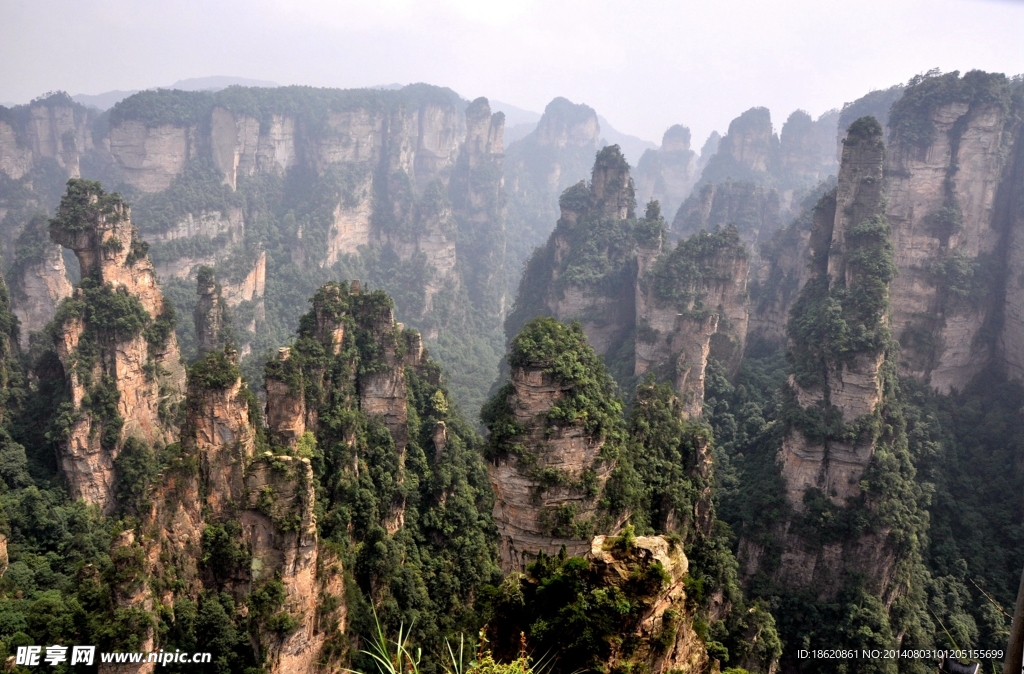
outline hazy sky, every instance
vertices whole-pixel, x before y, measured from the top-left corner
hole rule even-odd
[[[660,142],[664,129],[675,122],[690,125],[697,147],[712,129],[725,130],[730,119],[756,104],[771,108],[776,129],[796,107],[817,115],[876,88],[885,88],[931,68],[1024,73],[1024,2],[1013,0],[745,0],[659,1],[407,0],[201,0],[0,0],[0,101],[25,102],[46,91],[65,90],[72,94],[153,87],[192,77],[227,75],[319,86],[351,87],[422,81],[447,86],[469,99],[484,95],[539,112],[555,95],[591,105],[619,130]]]

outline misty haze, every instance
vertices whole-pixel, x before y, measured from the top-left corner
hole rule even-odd
[[[561,674],[1020,673],[1024,638],[1024,2],[978,0],[836,3],[482,3],[463,0],[221,3],[3,2],[0,25],[0,624],[3,671],[432,674]]]

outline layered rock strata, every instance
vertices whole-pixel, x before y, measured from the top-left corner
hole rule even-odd
[[[734,227],[724,231],[702,232],[678,244],[674,250],[661,251],[661,236],[654,241],[641,243],[638,249],[638,271],[636,287],[636,325],[634,375],[638,377],[650,372],[673,381],[687,417],[700,416],[703,407],[705,366],[714,346],[714,356],[733,370],[737,369],[743,353],[748,323],[747,288],[747,254]]]
[[[77,178],[80,174],[80,157],[94,147],[91,125],[92,117],[85,107],[72,101],[67,94],[57,93],[36,100],[27,105],[4,111],[12,114],[0,116],[0,171],[13,180],[19,180],[46,160],[53,160],[66,177]]]
[[[194,314],[194,318],[198,347],[199,356],[222,347],[229,336],[229,319],[227,313],[227,304],[222,297],[221,288],[216,282],[212,269],[207,267],[199,270],[197,282],[197,293],[199,297]]]
[[[58,459],[72,496],[97,505],[105,512],[111,512],[116,505],[113,497],[114,463],[126,438],[133,437],[155,447],[175,440],[172,412],[184,394],[184,374],[173,329],[173,311],[163,299],[151,263],[131,221],[129,208],[115,195],[105,195],[97,183],[73,180],[50,229],[52,240],[75,251],[82,271],[83,282],[63,307],[54,332],[57,352],[69,380],[74,416]]]
[[[39,332],[52,320],[61,301],[72,295],[73,287],[68,279],[60,246],[49,241],[46,217],[39,215],[30,220],[18,238],[14,255],[15,263],[12,270],[11,287],[12,310],[19,323],[19,341],[22,349],[27,349],[33,334]]]
[[[560,514],[570,514],[572,518],[583,521],[592,520],[598,513],[598,494],[611,473],[614,464],[600,460],[604,439],[592,437],[580,423],[559,424],[548,421],[547,416],[555,405],[571,393],[574,384],[560,381],[547,371],[547,363],[513,368],[507,401],[517,425],[525,431],[517,439],[530,454],[522,456],[511,455],[492,462],[488,469],[495,496],[494,516],[500,535],[499,551],[502,567],[507,570],[521,570],[540,553],[555,555],[564,546],[569,555],[583,555],[589,548],[589,539],[555,535],[556,521]],[[557,476],[557,485],[543,485],[544,475]],[[592,488],[586,489],[581,485],[585,478],[593,484]]]
[[[865,229],[874,226],[885,229],[879,235],[887,237],[888,226],[884,224],[884,149],[881,126],[872,118],[863,118],[852,125],[845,142],[836,192],[824,198],[835,203],[821,209],[823,213],[834,212],[834,220],[819,219],[820,229],[812,234],[816,276],[812,282],[822,285],[818,291],[841,297],[845,319],[859,322],[882,335],[888,335],[888,294],[883,285],[879,303],[857,306],[858,295],[873,292],[867,286],[885,282],[872,275],[873,265],[885,264],[882,260],[868,259],[874,251],[861,248]],[[823,405],[838,410],[843,423],[849,424],[874,414],[882,396],[881,367],[886,355],[886,340],[882,336],[869,345],[840,357],[826,350],[839,345],[796,343],[795,348],[809,351],[796,358],[821,359],[813,365],[821,369],[822,376],[810,382],[799,374],[790,381],[797,404],[804,409]],[[789,503],[797,510],[803,509],[804,494],[808,488],[818,488],[838,505],[860,493],[859,482],[874,453],[874,437],[862,437],[852,442],[828,440],[823,443],[810,440],[800,429],[793,429],[785,440],[780,454]],[[804,321],[821,320],[820,316],[808,316]],[[810,286],[805,286],[805,295],[816,291]],[[792,320],[802,320],[797,312]]]
[[[516,307],[505,326],[509,337],[535,315],[550,315],[562,321],[579,320],[593,349],[610,363],[621,384],[648,373],[673,381],[686,401],[687,415],[696,416],[702,412],[704,368],[710,354],[735,370],[743,353],[748,325],[747,287],[748,255],[735,227],[699,233],[673,247],[668,241],[668,232],[657,201],[650,202],[642,219],[636,220],[633,213],[634,189],[626,162],[615,145],[599,153],[590,184],[581,183],[566,190],[560,201],[562,215],[546,246],[533,254],[521,285]]]
[[[961,78],[957,72],[912,81],[903,99],[895,104],[890,118],[892,145],[886,172],[891,176],[887,215],[893,227],[897,266],[900,272],[893,285],[893,332],[901,343],[900,372],[927,380],[941,392],[962,388],[996,356],[993,334],[998,331],[1002,312],[997,276],[1006,275],[1006,313],[1012,320],[1004,326],[1009,345],[1016,342],[1020,285],[1007,257],[1016,249],[1010,239],[1019,238],[1013,225],[1019,206],[1011,195],[1019,188],[1019,169],[1014,169],[1022,127],[1012,111],[1021,104],[1013,101],[1010,84],[1004,76],[972,71]]]
[[[334,556],[320,550],[314,512],[314,480],[309,458],[255,452],[259,428],[258,407],[234,364],[237,355],[230,349],[209,352],[191,371],[180,451],[172,460],[154,494],[144,527],[158,533],[144,543],[147,576],[169,581],[162,586],[179,588],[159,595],[141,591],[118,597],[123,603],[148,612],[186,598],[197,603],[205,589],[216,588],[230,591],[237,600],[270,584],[279,584],[281,595],[272,615],[262,616],[254,635],[264,656],[268,672],[323,672],[323,645],[331,635],[345,630],[344,607],[323,612],[320,605],[326,595],[339,596],[343,583],[339,561]],[[229,558],[217,557],[226,545],[245,550],[247,562],[244,566]],[[292,626],[283,632],[266,624],[269,618]],[[159,636],[151,630],[145,640],[152,649]],[[124,540],[120,546],[138,545],[132,540]]]

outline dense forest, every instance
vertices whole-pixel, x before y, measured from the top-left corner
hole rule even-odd
[[[341,91],[300,87],[140,92],[98,115],[58,93],[0,113],[0,577],[0,659],[30,645],[95,644],[99,651],[210,651],[210,672],[636,673],[929,672],[937,663],[905,651],[978,650],[982,672],[1000,672],[1024,558],[1024,382],[1024,81],[974,71],[924,74],[814,119],[797,110],[776,135],[767,108],[752,108],[698,155],[678,124],[634,171],[616,145],[601,147],[596,111],[556,98],[532,133],[505,147],[502,114],[436,86]],[[811,659],[799,653],[816,649],[904,651],[898,658]]]

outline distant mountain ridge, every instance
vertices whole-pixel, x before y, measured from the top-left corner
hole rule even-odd
[[[233,85],[253,87],[276,87],[280,84],[270,81],[227,76],[210,76],[205,77],[181,79],[168,86],[154,88],[159,89],[172,89],[188,91],[218,91]],[[94,95],[86,94],[73,95],[71,99],[88,107],[93,107],[103,111],[107,110],[122,100],[137,93],[142,90],[113,90]]]

